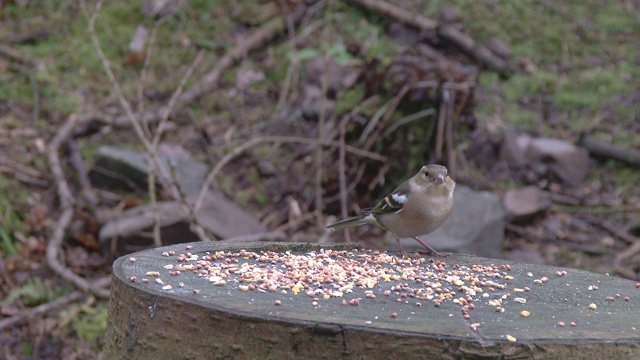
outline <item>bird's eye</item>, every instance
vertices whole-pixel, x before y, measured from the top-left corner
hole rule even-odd
[[[425,170],[424,172],[424,176],[427,177],[431,176],[430,175],[428,170]]]

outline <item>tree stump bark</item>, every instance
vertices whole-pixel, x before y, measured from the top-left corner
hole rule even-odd
[[[199,243],[174,245],[140,252],[115,260],[107,329],[103,354],[103,359],[295,359],[302,358],[351,359],[398,358],[611,358],[640,358],[640,290],[633,281],[579,270],[527,264],[455,254],[443,259],[408,259],[393,254],[356,249],[354,245],[327,245],[283,243]]]

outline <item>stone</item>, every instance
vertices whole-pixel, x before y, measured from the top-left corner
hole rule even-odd
[[[89,178],[94,186],[116,190],[132,191],[131,190],[146,192],[149,168],[147,155],[139,152],[114,147],[104,146],[97,149],[95,164],[89,173]],[[205,164],[191,160],[188,154],[184,154],[178,149],[164,146],[159,155],[163,170],[166,174],[174,173],[179,187],[186,197],[197,196],[208,173],[208,169]]]
[[[479,192],[457,184],[454,196],[454,204],[451,216],[439,229],[430,234],[418,237],[437,251],[464,253],[497,258],[501,257],[505,225],[503,208],[499,197],[488,192]],[[414,239],[401,239],[402,245],[408,251],[423,249]],[[395,240],[391,246],[397,247]]]
[[[555,175],[563,182],[571,186],[576,186],[580,184],[587,175],[589,170],[590,160],[587,150],[561,140],[545,138],[538,138],[532,140],[528,148],[527,154],[531,162],[538,164],[537,171],[542,171],[547,170]]]
[[[154,213],[151,205],[144,205],[129,209],[108,222],[100,230],[98,238],[104,251],[115,250],[117,254],[122,255],[154,246],[153,239],[149,234],[152,230],[154,222]],[[235,203],[227,199],[222,193],[213,190],[208,192],[200,209],[197,213],[199,224],[219,239],[224,239],[253,234],[266,233],[267,229],[257,220],[247,214]],[[200,241],[199,237],[190,228],[189,218],[187,210],[177,201],[167,201],[156,204],[161,228],[162,245]],[[195,203],[195,199],[188,202],[191,204]]]
[[[146,154],[113,147],[101,147],[97,152],[95,165],[89,175],[94,186],[118,190],[146,192],[149,168]],[[99,241],[103,250],[115,252],[120,255],[154,246],[153,239],[149,234],[154,225],[154,213],[151,205],[144,205],[128,209],[105,223],[100,230]],[[202,205],[197,214],[199,224],[217,238],[222,239],[267,232],[266,228],[256,219],[245,212],[236,204],[218,191],[210,190],[206,195]],[[165,173],[172,174],[187,202],[193,206],[208,174],[208,168],[205,164],[192,160],[188,152],[179,146],[162,146],[159,150],[159,157]],[[199,237],[191,231],[188,213],[184,206],[178,201],[157,202],[157,208],[163,245],[199,241]]]
[[[512,168],[517,168],[522,167],[528,164],[527,153],[530,144],[533,139],[530,135],[523,133],[518,133],[512,130],[505,131],[500,149],[500,158],[508,164]]]
[[[525,133],[519,133],[513,130],[507,130],[503,137],[499,153],[500,159],[508,165],[515,178],[528,183],[534,183],[544,178],[548,179],[550,175],[558,179],[565,185],[576,186],[582,182],[588,173],[590,162],[588,151],[563,140],[546,138],[535,138]]]
[[[510,222],[515,223],[525,223],[537,216],[543,214],[552,204],[549,193],[540,189],[535,186],[528,186],[523,188],[514,190],[510,190],[505,193],[503,197],[503,204],[505,211],[505,219]]]

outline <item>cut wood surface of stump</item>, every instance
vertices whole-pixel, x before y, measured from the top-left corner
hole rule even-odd
[[[456,254],[443,258],[403,258],[395,253],[360,249],[352,245],[274,243],[200,242],[152,249],[125,256],[115,261],[108,321],[103,355],[103,359],[140,359],[145,358],[206,359],[385,358],[596,358],[640,358],[640,286],[633,281],[579,270],[528,264]]]

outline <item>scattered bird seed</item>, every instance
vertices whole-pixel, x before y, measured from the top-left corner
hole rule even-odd
[[[517,340],[516,338],[510,335],[506,335],[507,340],[510,342],[516,342]]]

